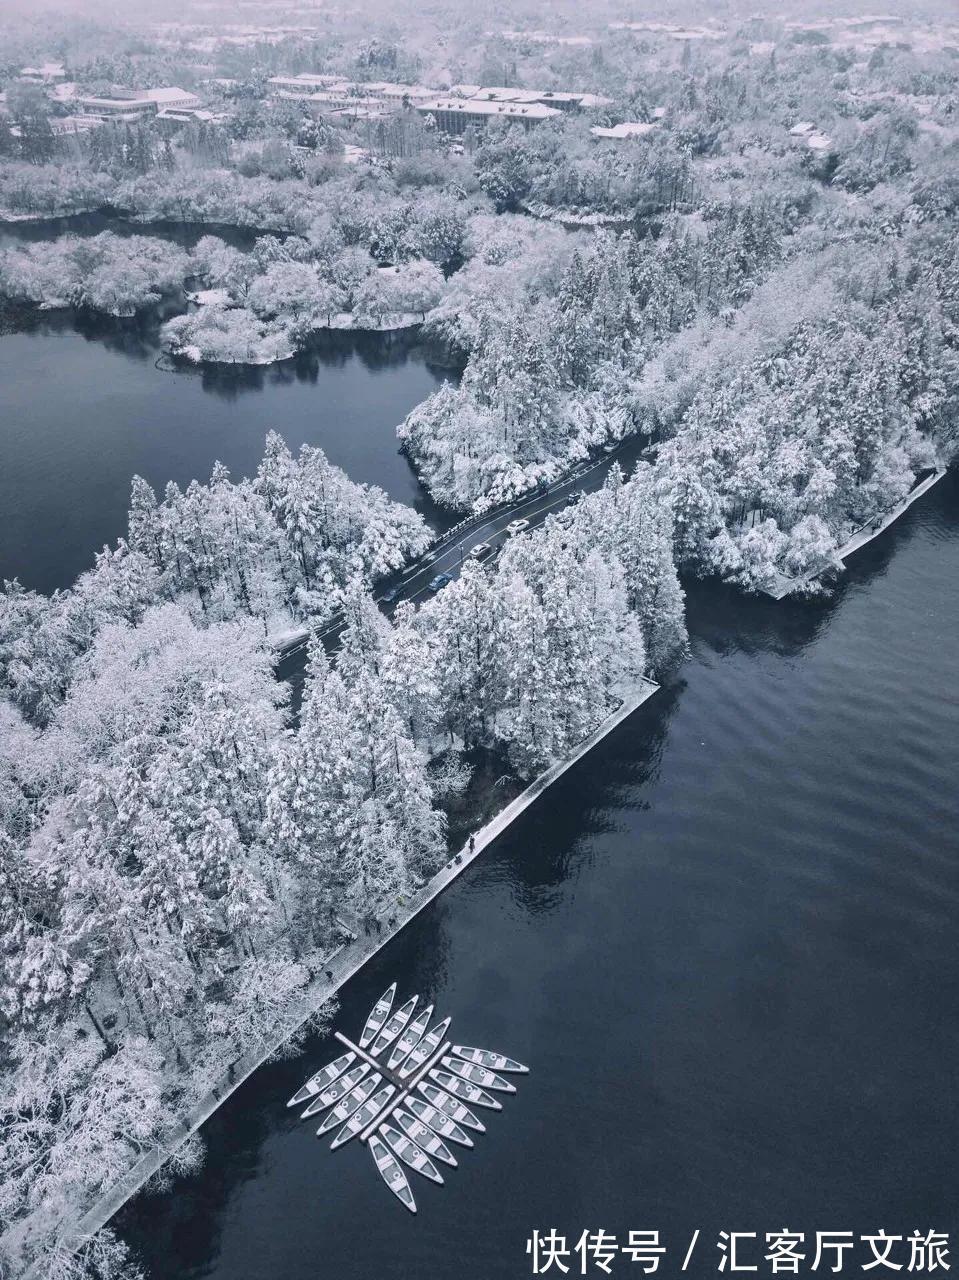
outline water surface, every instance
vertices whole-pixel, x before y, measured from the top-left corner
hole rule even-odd
[[[453,1015],[456,1038],[516,1055],[533,1070],[441,1189],[411,1175],[421,1212],[414,1219],[390,1196],[359,1143],[333,1154],[283,1104],[306,1075],[337,1053],[332,1038],[316,1038],[300,1060],[261,1068],[204,1127],[210,1153],[203,1173],[128,1206],[119,1223],[157,1279],[282,1280],[519,1277],[531,1274],[524,1243],[534,1227],[578,1238],[583,1229],[659,1228],[669,1252],[660,1274],[678,1275],[690,1233],[703,1230],[689,1276],[716,1274],[718,1231],[771,1231],[956,1229],[955,1193],[959,1178],[955,1073],[959,1052],[959,860],[957,856],[959,723],[954,674],[959,666],[959,493],[952,475],[858,558],[833,600],[776,604],[700,583],[689,590],[692,657],[669,685],[568,775],[343,991],[338,1025],[355,1036],[372,1001],[393,978]],[[621,1257],[611,1274],[632,1274],[633,1263]]]
[[[380,335],[334,335],[319,349],[267,368],[240,366],[164,369],[155,319],[119,321],[60,313],[17,319],[0,340],[0,579],[18,577],[23,585],[47,592],[70,585],[104,545],[125,534],[131,476],[140,473],[161,493],[169,479],[185,487],[192,479],[207,480],[214,462],[220,459],[237,478],[255,473],[268,431],[277,429],[294,451],[303,443],[320,446],[354,480],[379,484],[390,496],[417,508],[439,527],[455,519],[437,511],[398,447],[394,427],[437,386],[442,375],[427,364],[422,350],[407,339]]]

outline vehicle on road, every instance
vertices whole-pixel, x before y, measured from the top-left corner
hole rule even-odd
[[[490,556],[494,549],[489,542],[480,542],[470,549],[468,554],[470,559],[478,561],[484,560]]]
[[[515,536],[529,528],[529,519],[516,519],[506,526],[506,533],[511,537]]]
[[[383,603],[391,604],[398,600],[402,592],[402,585],[398,584],[386,590],[380,598]]]
[[[566,504],[570,506],[578,504],[584,496],[582,490],[575,490],[567,495]]]
[[[432,593],[436,593],[453,580],[450,574],[440,573],[431,580],[428,585],[428,590]]]

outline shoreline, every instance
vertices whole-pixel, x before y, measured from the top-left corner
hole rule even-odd
[[[268,1060],[293,1033],[432,902],[491,844],[558,779],[651,698],[662,686],[643,676],[637,688],[624,694],[618,706],[562,758],[536,777],[524,790],[475,833],[472,852],[466,844],[410,897],[393,927],[376,934],[362,934],[332,950],[322,963],[333,972],[332,982],[323,975],[304,990],[302,1014],[274,1038],[235,1061],[202,1100],[193,1106],[161,1145],[144,1155],[90,1208],[58,1237],[58,1246],[74,1254],[154,1177],[169,1157],[195,1132],[250,1075]],[[40,1280],[46,1255],[40,1256],[25,1270],[21,1280]]]
[[[899,519],[914,503],[946,475],[949,467],[937,461],[936,469],[912,489],[908,494],[885,513],[873,516],[849,537],[835,552],[844,570],[847,558],[877,538]],[[797,593],[802,584],[816,582],[831,566],[827,565],[795,578],[779,572],[771,587],[763,588],[761,593],[778,602]]]

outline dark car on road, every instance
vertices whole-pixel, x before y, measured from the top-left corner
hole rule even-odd
[[[450,574],[440,573],[431,580],[428,585],[428,590],[435,594],[453,580]]]

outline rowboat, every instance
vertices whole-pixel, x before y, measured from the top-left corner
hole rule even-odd
[[[353,1089],[371,1069],[367,1063],[361,1063],[350,1070],[329,1086],[315,1098],[303,1112],[301,1118],[306,1119],[316,1114],[337,1102]]]
[[[393,1114],[401,1128],[409,1138],[413,1140],[419,1148],[425,1151],[431,1156],[456,1168],[457,1161],[441,1138],[429,1127],[413,1115],[399,1107]]]
[[[449,1017],[435,1026],[424,1036],[399,1067],[398,1073],[401,1079],[406,1079],[425,1063],[436,1050],[442,1042],[451,1020]]]
[[[443,1178],[428,1155],[401,1132],[388,1123],[384,1123],[379,1130],[388,1145],[403,1162],[423,1176],[439,1184],[443,1184]]]
[[[515,1060],[492,1051],[467,1046],[453,1045],[452,1053],[461,1059],[491,1070],[518,1073],[528,1073],[529,1068]]]
[[[428,1072],[432,1079],[443,1088],[455,1096],[478,1105],[497,1110],[502,1110],[502,1104],[487,1092],[456,1075],[438,1068],[433,1068]]]
[[[317,1131],[317,1136],[321,1137],[348,1119],[370,1096],[382,1081],[381,1075],[377,1072],[372,1072],[349,1093],[339,1101],[323,1120]]]
[[[473,1141],[461,1127],[452,1118],[421,1098],[412,1096],[407,1099],[407,1104],[412,1112],[435,1132],[448,1139],[467,1147],[473,1147]],[[456,1107],[462,1107],[453,1099],[449,1100]],[[468,1110],[463,1106],[462,1111]]]
[[[516,1087],[504,1078],[485,1068],[445,1054],[441,1059],[442,1065],[462,1078],[474,1084],[507,1093],[516,1093]]]
[[[403,1033],[392,1050],[387,1064],[388,1068],[393,1069],[414,1049],[426,1031],[434,1006],[430,1004],[418,1014]]]
[[[418,1000],[418,996],[413,996],[408,1001],[395,1011],[377,1035],[370,1052],[374,1057],[382,1052],[392,1043],[404,1028],[412,1015]]]
[[[313,1075],[292,1097],[287,1103],[288,1107],[296,1106],[313,1097],[331,1083],[347,1069],[355,1060],[356,1054],[351,1051],[342,1055]]]
[[[383,994],[375,1004],[368,1017],[359,1041],[359,1046],[365,1049],[371,1044],[385,1023],[389,1015],[396,992],[396,983],[394,982]]]
[[[420,1081],[417,1086],[424,1096],[434,1107],[462,1125],[477,1132],[485,1132],[485,1125],[463,1103],[429,1081]]]
[[[349,1117],[331,1144],[331,1149],[336,1149],[361,1132],[389,1102],[395,1092],[394,1086],[386,1085],[373,1096],[364,1101]],[[379,1080],[379,1073],[374,1073]]]
[[[416,1213],[416,1205],[404,1171],[379,1137],[374,1133],[370,1138],[368,1144],[378,1171],[389,1188],[412,1213]]]

